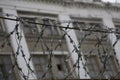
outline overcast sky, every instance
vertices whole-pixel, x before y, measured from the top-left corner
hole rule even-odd
[[[110,2],[114,2],[112,3],[116,2],[120,2],[120,0],[103,0],[101,1]]]

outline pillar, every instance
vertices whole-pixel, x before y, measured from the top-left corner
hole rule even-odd
[[[26,76],[28,73],[28,68],[24,59],[22,56],[22,55],[21,51],[20,53],[17,57],[17,62],[19,66],[22,70],[22,71]],[[23,33],[22,31],[22,36],[21,43],[20,43],[24,52],[25,56],[25,57],[27,61],[28,62],[30,55],[27,44],[26,45],[26,41]],[[5,25],[8,33],[12,32],[15,27],[16,23],[16,21],[9,20],[5,19],[4,22],[5,20]],[[17,51],[18,45],[16,41],[17,40],[19,39],[16,39],[15,34],[17,33],[13,33],[10,37],[10,38],[11,45],[15,54]],[[7,13],[10,14],[18,16],[17,15],[17,11],[16,10],[8,9],[3,9],[3,13]],[[35,80],[36,78],[35,74],[33,72],[31,75],[30,73],[28,80]],[[31,60],[29,64],[32,69],[33,71],[34,69],[33,64]],[[16,17],[12,16],[8,16],[8,18],[16,19]],[[20,75],[22,80],[24,80],[22,75]],[[20,31],[20,25],[18,28],[18,31]]]
[[[115,28],[114,25],[114,24],[111,17],[104,17],[103,20],[104,25],[108,27],[109,28]],[[114,49],[116,53],[116,57],[118,61],[119,65],[120,63],[120,40],[119,40],[114,47]],[[110,33],[109,35],[109,39],[112,45],[116,42],[116,37],[115,33]]]
[[[72,43],[71,43],[69,38],[66,36],[65,36],[68,47],[69,51],[70,54],[73,62],[73,64],[75,64],[78,58],[78,54],[74,51],[75,52],[72,52],[74,48]],[[89,79],[90,78],[88,74],[87,75],[86,77],[85,75],[85,71],[83,67],[84,67],[81,60],[80,61],[80,65],[79,63],[80,68],[79,72],[80,76],[80,79]],[[72,38],[76,45],[78,45],[78,42],[77,37],[74,30],[69,30],[71,31],[67,32],[69,36],[70,34],[71,39]],[[69,21],[71,20],[69,16],[65,14],[60,14],[59,17],[60,22]],[[62,23],[61,26],[67,27],[68,23]],[[72,22],[69,26],[69,27],[73,27]],[[76,68],[75,70],[78,75],[78,69]],[[83,57],[83,61],[84,63],[84,59]],[[81,55],[83,55],[82,53]],[[67,31],[68,31],[68,30],[67,29]]]

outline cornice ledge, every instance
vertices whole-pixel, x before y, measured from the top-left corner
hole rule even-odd
[[[104,10],[108,9],[106,10],[120,11],[120,4],[115,5],[117,4],[115,3],[111,3],[97,2],[75,2],[72,0],[67,1],[63,0],[39,0],[42,2],[51,4],[60,5],[66,7],[72,7],[81,8],[79,7],[84,8],[91,8],[102,9],[106,9]]]
[[[34,3],[38,2],[37,3],[39,2],[48,4],[57,5],[70,8],[74,7],[75,8],[91,8],[98,9],[109,10],[116,11],[120,11],[120,4],[116,3],[118,4],[114,3],[110,3],[98,2],[81,2],[83,1],[79,2],[75,2],[74,0],[33,0],[35,1],[31,0],[21,0],[23,1],[36,2]]]

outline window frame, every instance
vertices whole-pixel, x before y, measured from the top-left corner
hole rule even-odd
[[[46,52],[46,54],[43,54],[43,52],[33,52],[31,53],[31,56],[47,56],[47,58],[49,58],[49,52]],[[64,57],[68,55],[68,52],[65,52],[65,54],[61,54],[61,52],[56,52],[56,51],[52,53],[56,53],[53,55],[54,56],[53,59],[55,56],[60,56],[62,58],[63,55]],[[70,63],[71,61],[68,61],[67,64],[69,66],[69,71],[71,68],[72,63]],[[51,69],[52,70],[52,73],[55,73],[55,70],[54,69]],[[57,69],[57,63],[55,62],[56,67],[53,67]],[[62,66],[62,70],[64,72],[63,66]],[[72,75],[73,77],[75,77],[75,74]],[[34,61],[33,63],[35,68],[35,64],[34,64]],[[62,72],[58,70],[58,72]],[[54,66],[54,64],[52,64]],[[37,72],[35,71],[35,72]],[[54,62],[53,62],[54,63]],[[63,65],[63,64],[62,64]],[[58,79],[59,79],[59,78]]]
[[[45,16],[42,20],[43,21],[43,24],[46,24],[44,23],[45,22],[45,20],[48,20],[49,23],[47,24],[52,26],[46,26],[46,28],[48,28],[49,30],[51,32],[48,34],[45,33],[45,36],[49,37],[49,36],[56,36],[56,37],[61,35],[61,31],[60,31],[59,27],[56,26],[57,25],[51,24],[52,22],[59,21],[57,19],[47,18]],[[55,26],[56,26],[56,27]],[[42,28],[41,28],[42,29]],[[55,32],[54,32],[55,31]]]
[[[102,24],[102,19],[99,18],[76,18],[76,17],[71,17],[72,20],[73,20],[73,23],[72,24],[73,24],[73,27],[77,27],[77,26],[74,26],[74,24],[75,22],[78,22],[78,24],[77,25],[79,25],[79,23],[82,23],[82,25],[85,25],[81,27],[84,27],[85,26],[85,28],[84,29],[90,28],[88,26],[90,26],[91,24],[95,24],[98,25],[99,24],[99,25]],[[89,41],[93,41],[93,40],[96,40],[94,39],[94,36],[90,35],[90,37],[89,36],[85,39]],[[80,33],[81,32],[76,30],[75,33],[76,33],[78,40],[81,38],[79,37],[78,33]],[[81,25],[80,26],[81,26]],[[101,27],[102,28],[102,27]],[[91,38],[92,37],[92,38]]]
[[[32,18],[36,18],[36,23],[38,23],[42,21],[39,21],[46,18],[51,19],[57,21],[58,21],[58,17],[57,19],[58,16],[53,14],[48,14],[44,13],[46,14],[36,13],[28,12],[30,13],[26,12],[22,13],[19,11],[18,12],[19,17],[22,17],[20,18],[25,17]],[[60,37],[62,33],[58,27],[57,28],[57,29],[58,35],[57,35],[52,35],[52,36],[57,37],[59,37],[57,36],[59,35]],[[42,29],[42,25],[36,24],[38,31],[39,33]],[[47,35],[49,36],[45,36],[47,37],[51,36],[50,35]],[[43,23],[44,22],[42,22],[42,23]]]
[[[94,61],[98,64],[96,66],[100,72],[101,70],[101,65],[98,55],[94,54],[90,55],[88,54],[84,54],[84,57],[88,56],[89,57],[95,57],[96,61]],[[87,70],[89,71],[89,68],[87,66],[87,61],[85,60]],[[96,71],[95,68],[93,72]],[[97,79],[95,78],[93,77],[93,79]],[[99,71],[98,74],[100,73]],[[97,74],[96,77],[98,76]],[[93,64],[93,63],[92,62],[92,64]],[[90,65],[90,64],[89,63],[89,65]],[[92,67],[93,67],[93,66],[92,65]],[[93,68],[92,69],[93,71]],[[89,72],[89,74],[90,74],[90,73]],[[91,78],[92,78],[92,77],[91,76]]]

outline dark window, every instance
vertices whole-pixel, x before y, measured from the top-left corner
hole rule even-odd
[[[59,71],[62,71],[62,65],[58,64],[57,63],[57,67]]]
[[[66,62],[65,61],[65,56],[61,55],[56,55],[54,60],[55,60],[56,65],[57,67],[59,78],[62,79],[65,77],[65,74],[68,74],[70,69],[70,67],[68,63]],[[72,78],[72,75],[71,76]]]
[[[0,56],[0,80],[16,80],[15,77],[15,76],[14,72],[12,68],[12,64],[11,61],[10,56],[5,55],[3,56],[4,55]]]
[[[0,66],[0,80],[4,80],[5,79],[4,76],[3,67],[1,63]]]

